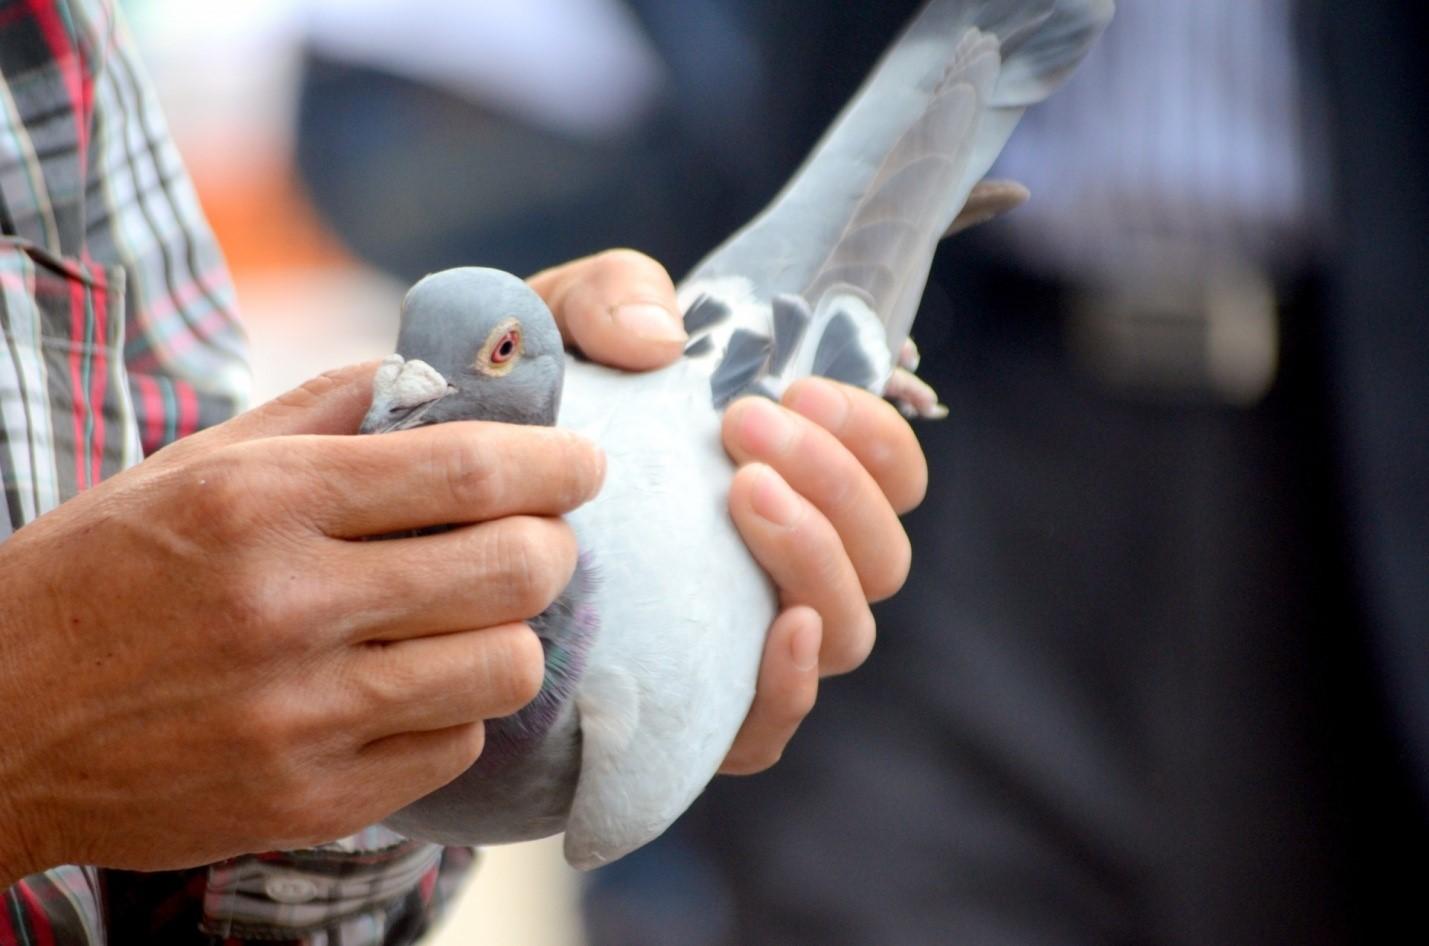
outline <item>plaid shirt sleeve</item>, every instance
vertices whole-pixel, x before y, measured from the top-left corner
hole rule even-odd
[[[231,280],[112,0],[0,0],[0,472],[3,476],[0,538],[167,443],[233,414],[248,398],[249,379]],[[248,856],[191,871],[135,873],[69,865],[27,878],[0,894],[0,945],[100,946],[136,943],[289,943],[298,946],[391,946],[417,941],[473,863],[473,852],[408,841],[380,827],[313,850]]]

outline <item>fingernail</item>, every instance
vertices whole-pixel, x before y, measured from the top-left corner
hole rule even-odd
[[[625,303],[611,310],[611,317],[620,328],[640,338],[664,342],[685,342],[687,336],[678,317],[666,308],[655,303]]]
[[[842,429],[847,417],[849,404],[847,397],[827,382],[812,380],[800,384],[789,396],[788,407],[834,434]]]
[[[765,398],[754,397],[740,403],[737,409],[741,411],[736,427],[741,445],[751,453],[763,457],[776,457],[784,455],[791,446],[797,430],[794,420],[781,408]]]
[[[767,521],[781,528],[789,528],[796,524],[802,516],[803,508],[798,498],[784,481],[770,468],[762,467],[758,475],[758,479],[753,489],[751,501],[754,512]]]
[[[790,653],[795,669],[805,672],[815,669],[818,664],[821,641],[821,629],[816,623],[800,627],[794,634],[790,644]]]

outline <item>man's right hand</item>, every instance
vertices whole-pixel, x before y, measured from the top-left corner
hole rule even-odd
[[[533,697],[543,680],[543,649],[523,621],[542,611],[570,579],[577,558],[574,538],[559,517],[597,493],[605,467],[598,449],[570,433],[546,428],[460,422],[368,438],[352,436],[369,398],[372,364],[332,373],[228,423],[183,440],[27,525],[0,546],[0,884],[63,862],[155,870],[197,865],[242,852],[303,846],[351,834],[449,781],[473,763],[483,747],[483,720],[511,713]],[[438,534],[370,543],[358,538],[453,522],[470,524]]]

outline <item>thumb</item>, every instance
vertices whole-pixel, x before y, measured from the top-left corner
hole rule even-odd
[[[280,396],[216,426],[184,439],[180,444],[192,444],[209,448],[242,441],[277,436],[301,434],[354,434],[370,404],[373,378],[378,362],[371,361],[327,371]]]
[[[667,365],[679,358],[687,341],[677,303],[674,284],[664,267],[648,256],[630,249],[612,250],[546,270],[527,280],[550,308],[567,342],[595,362],[631,370],[647,370]]]

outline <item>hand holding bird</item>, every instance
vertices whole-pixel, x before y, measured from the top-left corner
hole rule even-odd
[[[573,582],[551,607],[531,620],[546,654],[546,681],[538,698],[513,716],[491,722],[492,747],[467,774],[390,818],[390,825],[412,836],[457,844],[534,838],[565,827],[567,858],[579,867],[597,866],[652,839],[688,806],[723,759],[750,706],[767,628],[780,603],[766,573],[781,581],[789,574],[779,556],[751,555],[723,507],[746,495],[754,514],[776,530],[804,523],[808,509],[764,471],[745,473],[742,487],[720,445],[722,423],[743,434],[746,446],[787,458],[801,440],[817,444],[819,435],[756,403],[723,410],[742,395],[816,398],[805,377],[818,374],[888,396],[910,415],[941,416],[936,394],[913,375],[918,358],[907,337],[936,244],[945,234],[1021,201],[1015,186],[979,184],[1025,108],[1048,95],[1077,63],[1111,17],[1112,0],[933,0],[912,23],[784,192],[768,209],[700,264],[680,289],[685,327],[693,337],[680,360],[659,371],[630,375],[564,356],[558,328],[538,294],[510,274],[475,268],[445,271],[418,282],[404,301],[397,353],[379,369],[365,432],[471,418],[568,427],[600,443],[611,465],[603,493],[569,516],[584,553]],[[907,557],[862,547],[821,573],[823,590],[862,586],[870,568],[902,579]],[[824,401],[832,427],[847,422],[832,399]],[[825,496],[845,495],[825,473]]]

